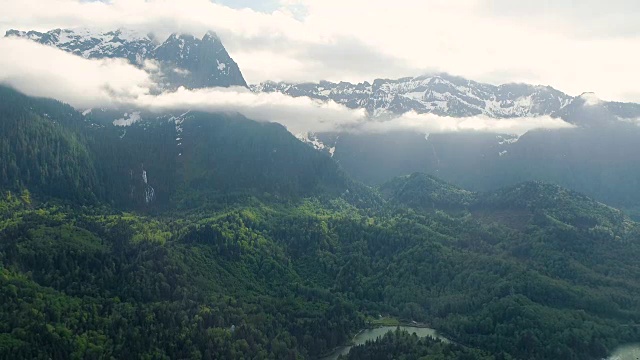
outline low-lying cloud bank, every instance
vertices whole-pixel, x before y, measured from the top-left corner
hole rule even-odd
[[[117,105],[148,93],[154,85],[148,73],[129,64],[125,59],[88,60],[49,46],[41,45],[30,40],[10,38],[1,38],[0,46],[0,83],[7,84],[20,91],[29,95],[54,98],[80,108]]]
[[[374,133],[382,133],[396,131],[410,131],[428,134],[433,133],[476,132],[521,135],[529,131],[534,130],[546,129],[551,130],[573,128],[575,126],[566,122],[560,118],[554,118],[549,116],[529,117],[523,117],[503,119],[492,118],[482,115],[467,117],[453,117],[439,116],[431,113],[425,114],[419,114],[413,111],[404,114],[397,118],[382,122],[371,121],[363,124],[359,127],[358,131],[362,131]]]
[[[148,95],[139,97],[133,105],[154,111],[173,110],[187,110],[210,112],[236,112],[256,121],[276,122],[284,124],[293,134],[310,131],[315,132],[334,131],[342,127],[350,127],[357,126],[365,121],[366,114],[363,109],[355,110],[349,109],[332,101],[325,102],[304,97],[295,98],[279,93],[254,93],[246,88],[213,88],[190,90],[180,88],[174,92],[169,92],[158,95]]]
[[[432,114],[418,114],[413,112],[388,120],[369,120],[364,109],[351,109],[331,101],[324,102],[304,97],[295,98],[279,93],[254,93],[244,88],[214,88],[191,90],[181,88],[175,91],[158,94],[151,65],[146,71],[119,59],[101,60],[90,60],[53,48],[22,39],[0,39],[0,81],[29,95],[54,98],[80,109],[96,107],[122,107],[130,109],[144,109],[158,112],[170,110],[189,110],[211,112],[236,112],[258,121],[283,123],[292,133],[339,131],[370,132],[412,131],[424,133],[446,133],[464,131],[473,131],[521,135],[530,130],[567,128],[572,126],[560,119],[548,117],[504,119],[496,119],[480,116],[463,118],[443,117]],[[121,122],[127,126],[131,121],[123,118]]]

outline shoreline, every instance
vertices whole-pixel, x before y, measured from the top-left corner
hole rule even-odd
[[[351,339],[348,344],[340,345],[335,347],[330,351],[321,355],[313,358],[316,359],[324,359],[331,356],[337,352],[341,349],[348,348],[356,346],[355,339],[366,330],[373,330],[381,328],[394,328],[402,327],[406,328],[427,329],[433,330],[437,332],[438,331],[432,328],[426,323],[413,323],[397,322],[399,323],[394,325],[386,324],[373,324],[366,326],[358,331]],[[394,330],[389,329],[389,332]],[[449,341],[453,342],[453,341],[446,339]]]

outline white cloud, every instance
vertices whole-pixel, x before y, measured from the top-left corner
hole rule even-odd
[[[316,132],[330,131],[357,125],[365,120],[365,110],[352,110],[333,102],[324,102],[304,97],[295,98],[278,93],[253,93],[244,88],[215,88],[188,90],[181,87],[175,92],[164,93],[160,95],[148,95],[137,98],[133,105],[156,111],[175,110],[189,110],[209,112],[236,112],[256,121],[278,122],[286,126],[290,132],[296,134],[309,131]]]
[[[150,73],[158,73],[160,70],[160,64],[155,60],[149,59],[145,59],[143,64],[142,65],[145,70]]]
[[[398,131],[408,131],[427,134],[435,133],[476,132],[521,135],[531,130],[545,129],[554,130],[575,127],[561,119],[547,116],[526,118],[497,119],[481,116],[458,118],[411,112],[386,120],[369,120],[363,109],[353,110],[332,101],[325,102],[305,97],[292,97],[278,93],[253,93],[244,88],[215,88],[191,90],[180,88],[176,91],[159,95],[146,95],[137,99],[134,105],[155,111],[178,110],[191,110],[209,112],[237,112],[253,120],[282,123],[292,134],[335,131],[382,133]]]
[[[580,95],[580,96],[584,101],[584,105],[587,106],[596,106],[601,104],[604,102],[595,94],[590,92],[586,92]]]
[[[250,83],[266,80],[311,80],[358,81],[418,75],[423,72],[446,72],[491,83],[528,82],[553,86],[572,94],[579,94],[591,88],[606,99],[640,101],[640,95],[634,87],[640,80],[637,64],[640,59],[640,28],[632,15],[640,12],[636,1],[618,0],[604,4],[589,0],[579,3],[569,0],[550,1],[462,0],[397,0],[390,4],[387,0],[286,0],[280,10],[267,14],[247,9],[233,9],[205,0],[112,0],[107,3],[75,0],[3,0],[0,31],[11,27],[46,30],[56,27],[99,26],[110,28],[122,26],[157,32],[162,37],[173,31],[201,33],[209,29],[218,32]],[[300,8],[304,8],[304,17],[296,17]]]
[[[518,1],[508,0],[483,0],[481,4],[487,16],[499,16],[518,17],[522,20],[556,28],[562,28],[565,33],[580,37],[623,37],[631,35],[640,35],[640,28],[633,19],[637,19],[640,14],[640,3],[635,0],[611,0],[607,1],[595,0],[522,0]]]
[[[153,96],[154,83],[150,74],[122,60],[91,60],[70,54],[55,48],[38,44],[28,40],[12,38],[2,38],[0,44],[0,82],[32,96],[48,97],[60,100],[80,109],[107,107],[141,108],[156,111],[184,109],[212,112],[238,112],[253,120],[279,122],[294,132],[335,130],[343,126],[351,126],[365,119],[365,110],[352,110],[333,102],[323,102],[306,98],[294,98],[278,93],[266,93],[256,94],[245,88],[215,88],[192,90],[181,88],[176,91]],[[140,119],[140,112],[134,112],[129,115],[114,121],[114,125],[125,126],[130,125]],[[148,61],[144,67],[151,73],[157,70],[157,64]]]
[[[176,91],[156,94],[152,75],[122,60],[91,60],[70,54],[55,48],[41,45],[31,41],[11,38],[0,40],[0,53],[4,54],[0,59],[0,83],[5,83],[29,95],[55,98],[81,109],[91,108],[114,107],[133,109],[145,109],[158,112],[169,110],[189,110],[211,112],[237,112],[253,120],[282,123],[293,133],[337,131],[357,131],[382,132],[405,130],[427,133],[474,131],[520,134],[532,129],[545,128],[552,129],[570,126],[560,120],[546,117],[533,119],[491,119],[483,117],[461,118],[440,117],[432,114],[409,113],[388,121],[368,121],[364,109],[353,110],[332,101],[325,102],[304,97],[295,98],[279,93],[254,93],[245,88],[214,88],[191,90],[180,88]],[[126,117],[114,120],[115,125],[126,126],[140,120],[140,112],[130,112]],[[146,63],[145,68],[151,72],[158,70],[154,63]]]
[[[618,120],[622,122],[633,124],[640,126],[640,118],[633,118],[617,117]]]
[[[117,59],[99,60],[87,60],[78,56],[72,55],[51,47],[40,45],[29,40],[1,38],[0,46],[0,83],[7,84],[22,92],[34,96],[54,98],[68,103],[78,108],[87,108],[114,105],[148,93],[153,85],[147,73],[129,64],[124,60]]]
[[[368,122],[357,128],[357,131],[362,131],[376,133],[382,133],[396,131],[409,131],[427,134],[438,133],[469,132],[476,132],[510,134],[519,136],[531,130],[547,129],[552,130],[572,128],[575,127],[559,118],[553,118],[549,116],[500,119],[490,118],[486,116],[478,116],[458,118],[434,115],[436,114],[418,114],[414,112],[409,112],[397,118],[384,121],[374,121]]]

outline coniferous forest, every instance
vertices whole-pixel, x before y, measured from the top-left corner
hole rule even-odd
[[[468,192],[431,176],[418,173],[397,178],[375,189],[349,179],[334,160],[297,140],[281,125],[255,122],[235,115],[191,113],[177,130],[173,116],[124,128],[110,126],[96,113],[85,117],[68,106],[51,100],[30,98],[5,87],[0,92],[0,359],[316,359],[349,342],[361,329],[376,325],[381,317],[426,324],[453,342],[447,343],[398,331],[351,350],[347,359],[604,359],[621,345],[640,341],[640,225],[616,209],[556,185],[529,182],[487,193]]]

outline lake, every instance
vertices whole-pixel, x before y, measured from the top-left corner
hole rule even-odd
[[[353,340],[354,345],[361,345],[370,340],[374,340],[385,335],[387,332],[396,330],[397,326],[387,326],[371,329],[366,329],[357,334]],[[449,342],[449,340],[439,335],[434,329],[408,326],[400,326],[400,329],[410,333],[414,333],[419,337],[427,337],[427,336],[441,340],[445,342]],[[336,360],[341,355],[347,355],[353,345],[348,346],[343,346],[336,349],[328,356],[321,358],[321,360]]]
[[[624,346],[615,351],[611,357],[607,360],[636,360],[640,359],[640,344],[630,345]]]

